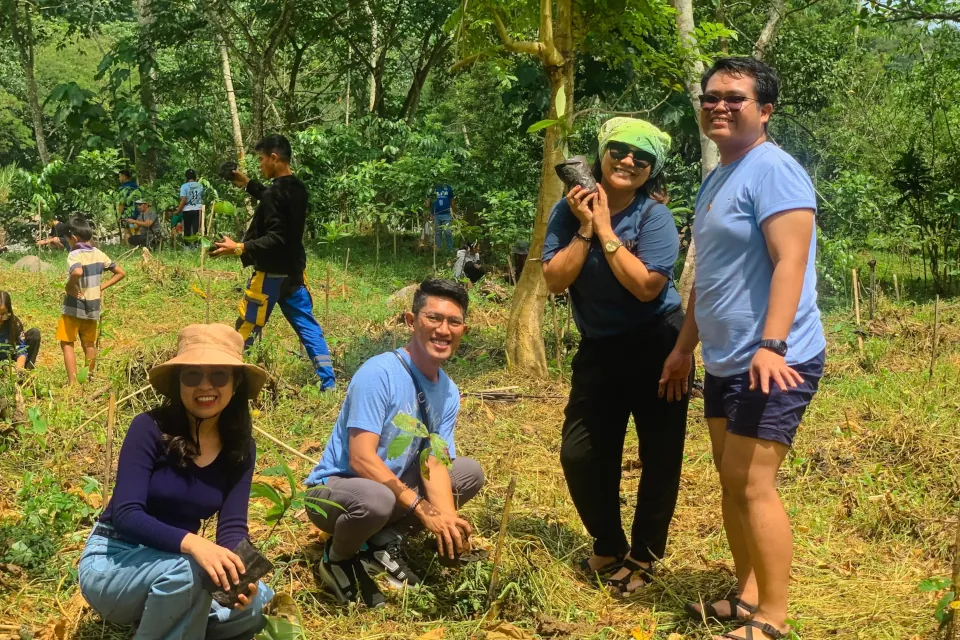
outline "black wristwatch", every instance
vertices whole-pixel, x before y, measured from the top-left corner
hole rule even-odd
[[[760,340],[759,348],[769,349],[781,357],[785,357],[788,350],[787,342],[782,340],[768,339]]]

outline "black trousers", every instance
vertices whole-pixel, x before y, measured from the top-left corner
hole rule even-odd
[[[183,214],[183,237],[190,237],[199,233],[200,225],[200,210],[186,210],[182,212]]]
[[[636,560],[646,562],[662,558],[678,495],[685,437],[688,397],[679,402],[669,403],[658,397],[658,383],[664,361],[675,345],[684,318],[683,311],[677,310],[638,330],[610,338],[582,340],[572,363],[572,385],[562,433],[561,462],[571,497],[586,528],[594,540],[594,554],[613,557],[628,550]],[[620,518],[620,486],[623,451],[628,417],[633,414],[640,443],[641,476],[632,529],[632,542],[628,545]]]
[[[24,331],[24,340],[26,344],[27,352],[27,358],[25,366],[26,369],[34,369],[40,346],[41,340],[41,334],[39,329],[34,328]],[[7,349],[0,349],[0,360],[6,360],[11,350]],[[19,356],[14,355],[14,361]]]

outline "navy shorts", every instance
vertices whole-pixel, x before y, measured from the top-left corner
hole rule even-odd
[[[804,413],[818,389],[825,365],[825,350],[805,363],[791,366],[804,378],[804,382],[784,393],[772,380],[770,394],[764,394],[759,388],[750,391],[749,372],[727,377],[717,377],[707,373],[704,382],[704,405],[706,418],[727,418],[727,432],[747,437],[778,442],[791,447]]]

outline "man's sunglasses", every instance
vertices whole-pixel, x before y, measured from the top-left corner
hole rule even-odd
[[[629,155],[632,159],[634,166],[640,169],[647,169],[651,164],[648,160],[640,157],[640,151],[632,148],[625,144],[614,142],[608,144],[607,149],[613,159],[617,161],[622,161]]]
[[[209,380],[211,385],[216,388],[221,388],[227,386],[231,381],[232,377],[229,371],[225,370],[216,370],[212,371],[208,374],[200,369],[183,369],[180,373],[180,382],[185,386],[193,388],[200,386],[205,377]]]
[[[708,94],[704,94],[699,97],[699,101],[702,109],[706,111],[711,111],[717,108],[721,102],[725,103],[726,107],[729,111],[739,111],[743,108],[743,104],[748,101],[756,101],[756,99],[736,95],[723,97],[719,97]]]

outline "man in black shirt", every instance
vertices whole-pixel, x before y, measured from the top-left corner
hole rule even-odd
[[[254,266],[254,273],[248,283],[236,326],[249,348],[267,322],[275,304],[279,304],[282,312],[301,340],[320,380],[320,388],[324,390],[334,387],[335,379],[328,347],[319,324],[313,315],[312,298],[305,284],[306,253],[303,244],[308,195],[305,185],[291,172],[290,165],[292,151],[289,141],[280,134],[264,137],[256,146],[262,175],[274,182],[268,187],[236,170],[232,175],[233,184],[246,190],[259,203],[249,227],[240,244],[225,235],[211,255],[238,255],[244,266]]]

